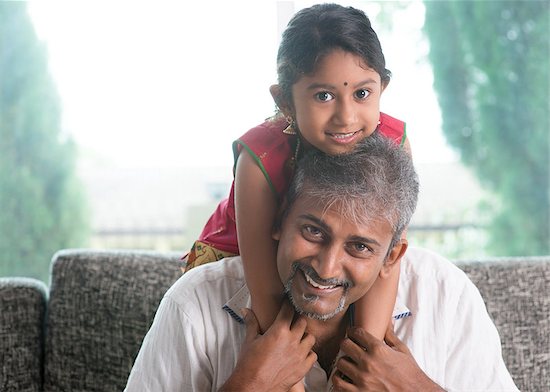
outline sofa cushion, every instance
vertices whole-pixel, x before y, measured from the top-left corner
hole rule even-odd
[[[38,391],[42,390],[42,381],[43,331],[47,297],[47,287],[43,282],[28,278],[0,278],[0,391],[7,392]]]
[[[543,390],[550,386],[550,257],[540,257],[538,258],[523,258],[499,259],[481,263],[471,262],[459,264],[479,289],[486,303],[489,312],[500,334],[505,362],[519,389],[523,391],[532,391]]]
[[[56,254],[52,264],[49,309],[46,322],[46,328],[44,391],[119,391],[123,389],[142,340],[152,321],[157,307],[164,293],[181,274],[178,264],[178,255],[143,252],[66,250]]]

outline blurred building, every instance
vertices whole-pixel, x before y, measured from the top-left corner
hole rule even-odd
[[[231,167],[164,169],[117,169],[111,168],[82,170],[82,178],[87,189],[92,219],[93,234],[89,246],[96,248],[121,248],[187,251],[221,198],[228,194],[232,176]],[[413,243],[434,248],[452,257],[460,257],[455,248],[463,248],[459,241],[468,240],[473,246],[480,236],[477,205],[484,195],[474,177],[459,163],[417,165],[421,186],[419,204],[409,230],[409,238]]]

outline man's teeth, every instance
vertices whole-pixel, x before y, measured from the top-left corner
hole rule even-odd
[[[330,289],[335,287],[335,285],[327,286],[321,285],[316,282],[310,278],[307,274],[304,274],[307,282],[313,286],[320,289]]]

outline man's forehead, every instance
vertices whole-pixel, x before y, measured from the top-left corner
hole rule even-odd
[[[297,197],[291,208],[290,212],[294,217],[310,215],[330,226],[334,226],[343,223],[350,223],[364,229],[368,229],[376,227],[387,226],[391,232],[391,227],[380,208],[370,205],[363,200],[351,199],[344,196],[340,198],[327,200],[313,192],[304,192]]]

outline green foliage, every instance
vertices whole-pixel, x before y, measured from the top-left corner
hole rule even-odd
[[[529,255],[550,253],[550,107],[550,1],[425,1],[426,13],[425,28],[430,44],[430,58],[434,71],[434,82],[443,116],[443,129],[449,143],[458,150],[464,163],[474,170],[482,185],[494,192],[499,202],[491,219],[489,237],[489,253],[497,255]]]
[[[62,248],[80,246],[87,234],[87,221],[81,193],[73,171],[75,164],[75,146],[69,138],[61,133],[61,111],[56,89],[48,70],[46,50],[38,40],[27,12],[25,2],[0,2],[0,228],[0,276],[22,275],[47,280],[50,260],[54,252]]]

